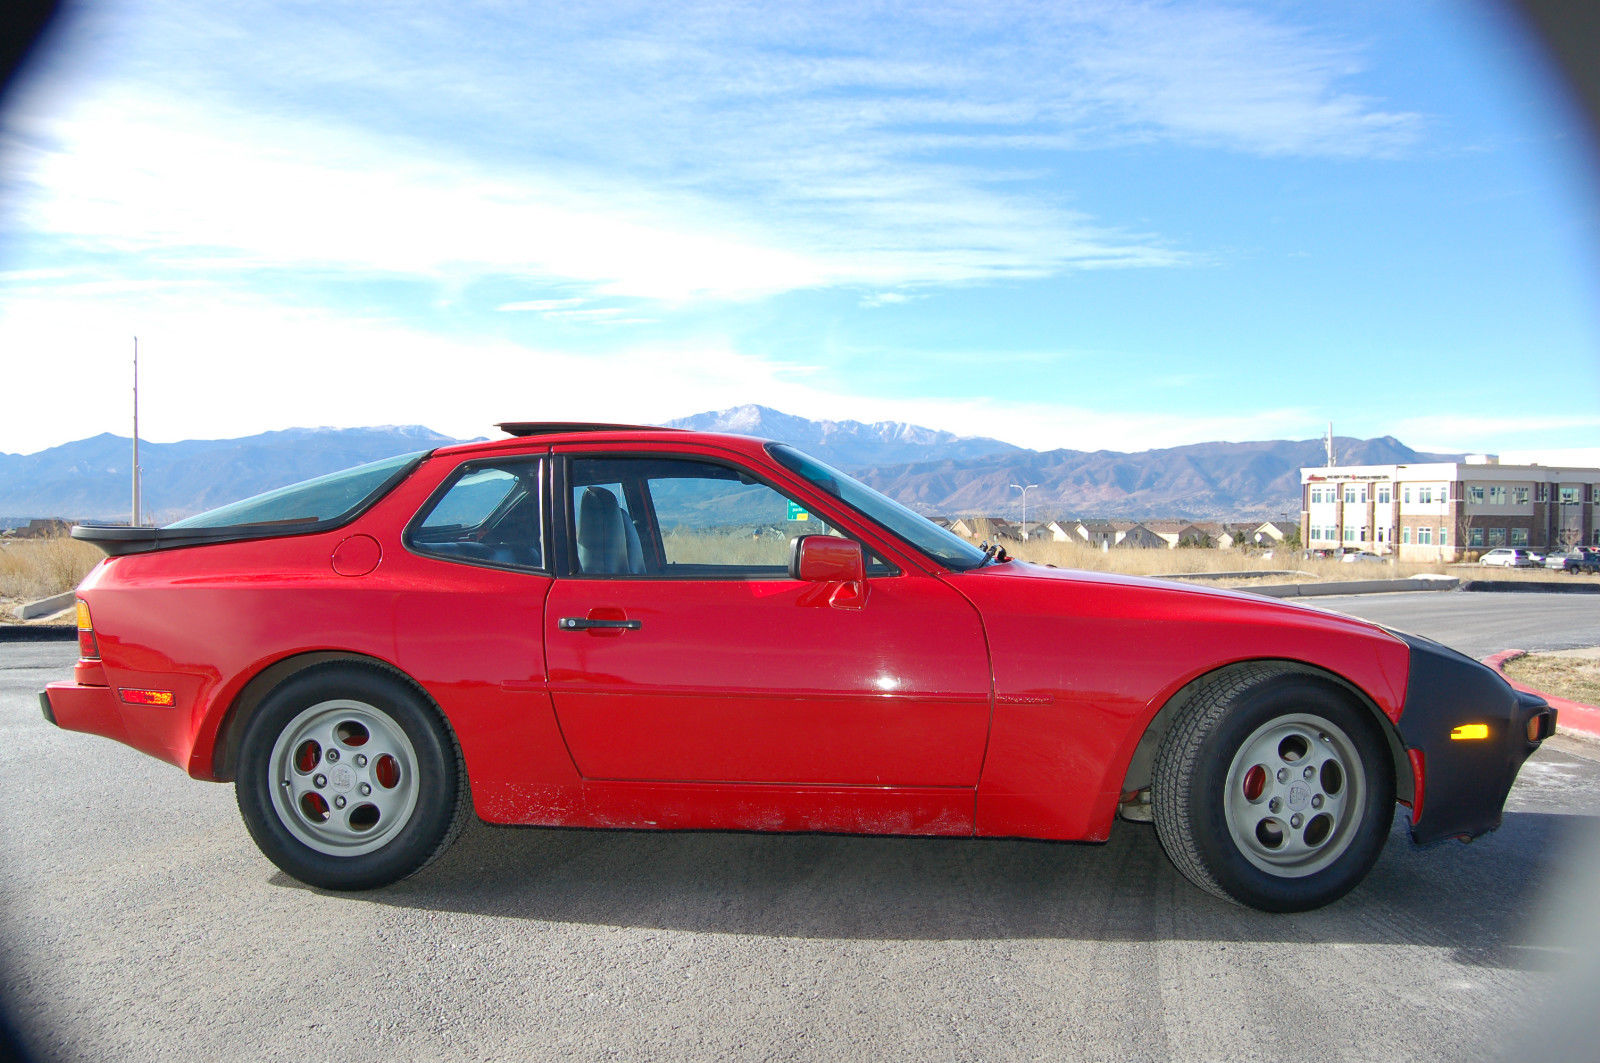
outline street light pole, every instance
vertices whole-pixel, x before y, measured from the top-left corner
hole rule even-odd
[[[1021,533],[1024,541],[1028,540],[1027,516],[1026,505],[1027,491],[1040,485],[1036,484],[1020,485],[1018,483],[1009,485],[1014,489],[1018,489],[1022,494],[1022,528]]]
[[[133,428],[132,451],[132,500],[131,525],[136,528],[142,525],[140,472],[139,461],[138,387],[138,340],[136,335],[133,339]]]

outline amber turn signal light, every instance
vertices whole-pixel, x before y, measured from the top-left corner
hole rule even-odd
[[[1464,724],[1453,729],[1450,735],[1451,740],[1483,740],[1489,738],[1489,729],[1487,724]]]
[[[79,597],[76,602],[77,631],[80,657],[86,659],[96,659],[100,657],[88,604]]]
[[[168,691],[121,688],[118,693],[125,703],[141,705],[158,706],[170,706],[174,704],[175,698],[173,692]]]

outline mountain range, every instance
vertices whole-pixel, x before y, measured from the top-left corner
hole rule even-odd
[[[993,439],[967,436],[898,422],[812,421],[753,404],[669,421],[668,426],[759,436],[789,443],[849,472],[907,505],[929,514],[1017,516],[1021,495],[1012,485],[1029,484],[1029,518],[1096,517],[1215,519],[1266,519],[1299,513],[1299,468],[1324,464],[1322,439],[1203,443],[1135,453],[1066,450],[1034,451]],[[362,428],[294,428],[234,439],[141,444],[143,507],[146,521],[164,522],[300,480],[401,453],[424,450],[457,441],[418,425]],[[130,508],[131,446],[128,438],[104,434],[27,455],[0,454],[0,515],[0,527],[17,525],[32,517],[126,520]],[[1335,442],[1341,463],[1372,464],[1457,460],[1460,456],[1417,452],[1391,437],[1363,440],[1340,437]]]

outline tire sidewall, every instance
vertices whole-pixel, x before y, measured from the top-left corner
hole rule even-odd
[[[1289,675],[1270,680],[1240,695],[1200,741],[1189,792],[1183,795],[1191,819],[1197,853],[1222,890],[1249,906],[1276,912],[1302,911],[1325,905],[1349,892],[1365,877],[1385,845],[1393,815],[1394,788],[1387,743],[1365,709],[1352,705],[1345,694],[1312,677]],[[1249,860],[1234,841],[1226,820],[1225,795],[1233,760],[1251,734],[1276,719],[1294,714],[1318,715],[1345,732],[1359,755],[1366,801],[1346,849],[1328,866],[1302,877],[1272,875]]]
[[[241,740],[236,781],[236,797],[244,823],[261,851],[284,872],[309,885],[336,890],[374,889],[402,879],[427,863],[447,834],[455,817],[459,782],[458,763],[453,744],[419,696],[397,679],[369,669],[340,664],[317,665],[290,678],[269,693],[246,726]],[[280,734],[306,709],[331,699],[345,699],[365,704],[391,718],[408,738],[416,754],[417,801],[408,821],[381,847],[355,856],[333,856],[309,847],[287,828],[272,797],[272,749]]]

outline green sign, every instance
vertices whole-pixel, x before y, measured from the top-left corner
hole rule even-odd
[[[787,519],[790,521],[806,521],[810,519],[810,513],[794,501],[789,501],[787,505]]]

